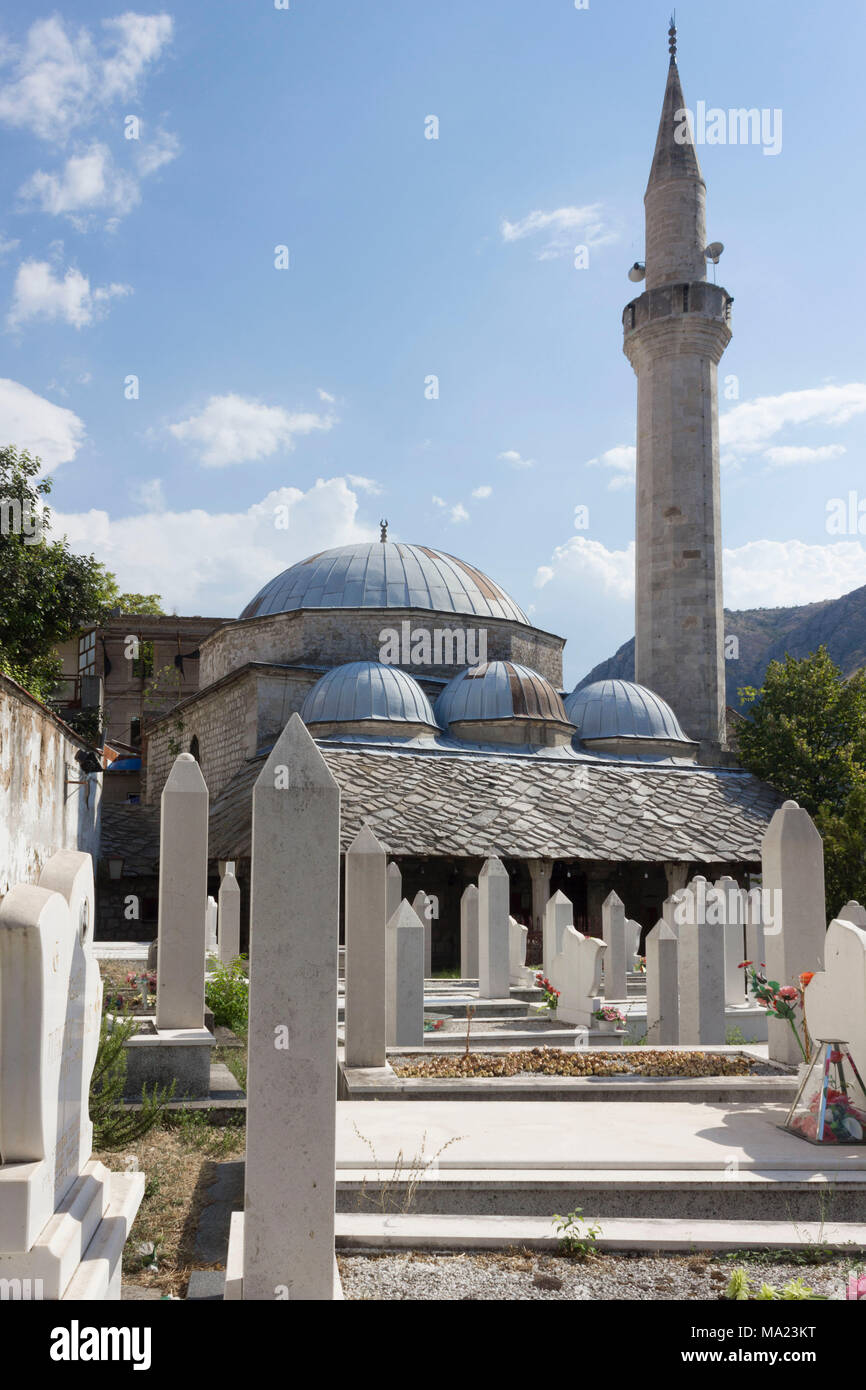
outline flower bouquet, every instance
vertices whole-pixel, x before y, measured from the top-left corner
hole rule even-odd
[[[614,1033],[625,1031],[626,1019],[624,1014],[618,1009],[611,1005],[605,1005],[593,1012],[592,1017],[596,1021],[600,1032]]]

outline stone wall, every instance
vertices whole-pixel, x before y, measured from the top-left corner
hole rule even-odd
[[[404,622],[433,634],[443,631],[473,633],[476,644],[482,632],[486,633],[487,660],[508,659],[531,667],[561,688],[563,638],[508,620],[411,609],[355,609],[306,610],[241,621],[212,634],[201,643],[200,684],[202,690],[247,662],[300,663],[328,668],[355,660],[379,660],[383,629],[396,629],[399,634]],[[435,676],[448,679],[470,662],[457,660],[445,664],[396,662],[416,677]]]
[[[0,673],[0,898],[17,883],[36,883],[43,865],[52,854],[65,849],[82,850],[96,856],[98,852],[102,773],[83,774],[74,754],[88,747],[66,724],[14,681]],[[67,777],[73,785],[64,785]]]
[[[258,720],[255,676],[249,669],[181,703],[174,711],[146,729],[146,803],[151,804],[158,801],[177,753],[196,751],[212,799],[255,751],[258,743]],[[195,738],[198,749],[192,747]]]

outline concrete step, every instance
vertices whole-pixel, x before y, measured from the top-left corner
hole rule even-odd
[[[744,1221],[661,1218],[605,1218],[594,1243],[599,1250],[644,1250],[653,1252],[767,1250],[816,1248],[853,1253],[866,1249],[866,1224],[775,1221],[764,1220]],[[507,1250],[515,1247],[550,1252],[558,1250],[561,1240],[550,1218],[509,1215],[426,1215],[416,1212],[407,1213],[339,1212],[336,1221],[336,1243],[338,1250],[409,1249],[434,1250]]]

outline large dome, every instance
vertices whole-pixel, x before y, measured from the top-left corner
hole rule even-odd
[[[425,726],[435,730],[436,726],[430,703],[420,686],[412,677],[399,668],[375,662],[359,661],[335,667],[320,678],[307,695],[301,710],[301,718],[309,726],[365,724],[372,720],[385,725]]]
[[[683,731],[675,714],[667,702],[647,688],[634,682],[621,679],[610,679],[591,683],[572,692],[564,702],[567,716],[576,726],[582,743],[597,740],[656,740],[666,743],[690,743],[688,736]]]
[[[461,560],[428,547],[387,541],[339,547],[321,552],[288,568],[265,585],[240,614],[241,620],[308,608],[413,608],[490,618],[501,618],[528,625],[527,617],[506,592],[480,571]]]

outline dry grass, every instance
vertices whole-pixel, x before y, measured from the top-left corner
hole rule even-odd
[[[399,1077],[458,1078],[513,1076],[531,1074],[570,1077],[623,1075],[696,1077],[709,1076],[745,1076],[750,1074],[751,1064],[748,1058],[700,1052],[670,1052],[642,1049],[640,1055],[592,1050],[579,1052],[543,1047],[495,1055],[473,1053],[445,1055],[393,1067]]]
[[[135,1166],[146,1174],[145,1195],[123,1254],[123,1282],[158,1290],[164,1295],[184,1296],[188,1282],[200,1210],[207,1204],[207,1166],[210,1162],[243,1157],[245,1129],[237,1125],[215,1127],[208,1124],[205,1115],[183,1115],[168,1120],[165,1127],[157,1128],[134,1145]],[[129,1170],[130,1154],[97,1151],[94,1156],[113,1170]],[[153,1244],[154,1254],[142,1255],[140,1246]],[[155,1262],[156,1270],[147,1267]]]

